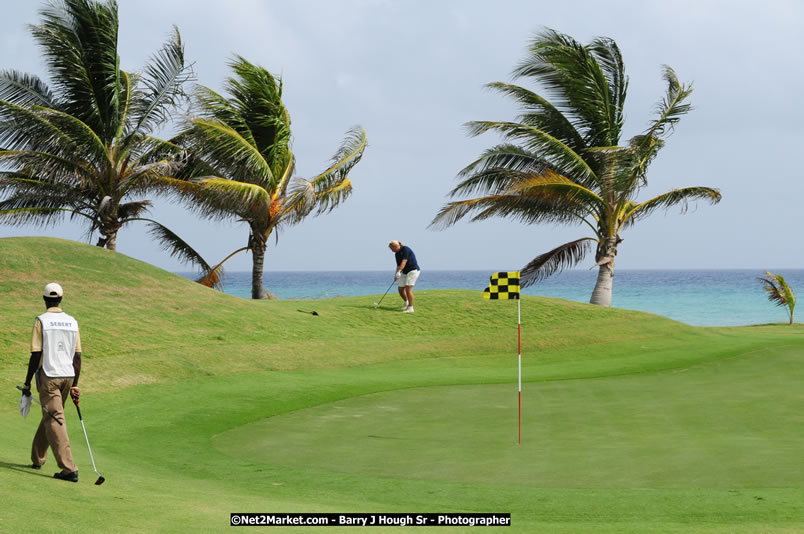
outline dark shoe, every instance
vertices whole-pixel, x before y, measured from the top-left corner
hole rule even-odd
[[[42,466],[37,464],[31,464],[29,467],[36,470],[40,470]]]
[[[66,473],[58,472],[54,474],[54,478],[62,480],[74,482],[78,482],[78,471],[70,473]]]

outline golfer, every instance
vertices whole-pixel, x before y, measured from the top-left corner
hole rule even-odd
[[[41,405],[49,410],[53,418],[42,409],[42,417],[33,441],[31,455],[32,469],[40,469],[46,459],[49,446],[61,471],[54,474],[55,479],[78,482],[78,471],[74,462],[65,423],[64,408],[68,396],[79,397],[78,381],[81,367],[81,346],[77,320],[62,311],[60,305],[63,294],[62,287],[56,283],[50,283],[45,286],[43,296],[47,311],[35,319],[31,344],[31,355],[23,391],[24,395],[31,396],[31,379],[35,377]],[[64,424],[60,426],[55,419]]]
[[[413,288],[420,274],[420,269],[414,252],[400,241],[392,240],[388,245],[391,251],[395,252],[396,265],[397,263],[394,279],[398,281],[398,290],[400,297],[404,300],[403,313],[414,313],[414,301]]]

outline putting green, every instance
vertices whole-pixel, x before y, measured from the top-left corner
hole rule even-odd
[[[515,385],[474,385],[414,388],[360,396],[284,414],[228,431],[214,438],[215,448],[242,460],[319,471],[467,483],[510,484],[570,488],[696,488],[801,487],[804,481],[800,467],[804,462],[804,395],[799,394],[804,372],[799,350],[782,348],[756,351],[725,360],[657,374],[525,384],[523,388],[523,444],[517,445],[517,398]]]

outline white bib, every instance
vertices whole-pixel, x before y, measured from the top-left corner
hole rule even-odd
[[[42,367],[46,375],[51,378],[74,377],[73,358],[75,353],[78,331],[78,323],[74,318],[62,312],[46,312],[38,317],[42,325],[43,343],[43,362]]]

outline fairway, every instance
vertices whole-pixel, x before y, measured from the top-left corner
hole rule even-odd
[[[479,291],[421,291],[415,316],[371,305],[380,295],[315,301],[318,316],[299,313],[298,301],[254,302],[230,297],[124,256],[81,244],[51,238],[0,239],[0,297],[3,326],[0,330],[0,425],[5,432],[0,444],[0,532],[30,530],[61,533],[66,523],[83,532],[228,532],[230,513],[253,512],[406,513],[509,512],[513,526],[498,531],[532,533],[796,533],[804,531],[804,394],[804,326],[796,324],[733,328],[694,328],[655,315],[538,297],[523,297],[523,443],[517,444],[516,306],[482,300]],[[52,457],[40,472],[27,468],[30,444],[39,419],[18,414],[19,393],[13,388],[24,377],[32,317],[41,312],[40,281],[54,279],[65,287],[65,310],[79,319],[84,350],[81,407],[97,465],[107,482],[97,487],[77,415],[71,406],[64,412],[80,477],[78,485],[54,480]],[[460,528],[424,528],[420,532],[465,532]],[[388,526],[366,532],[395,532]]]
[[[804,397],[801,393],[804,373],[798,346],[744,353],[726,360],[656,374],[525,384],[523,409],[524,442],[517,446],[517,413],[515,384],[415,388],[360,396],[281,415],[229,431],[216,438],[215,447],[228,454],[270,464],[361,475],[437,480],[461,483],[508,484],[563,488],[728,488],[804,486]]]

